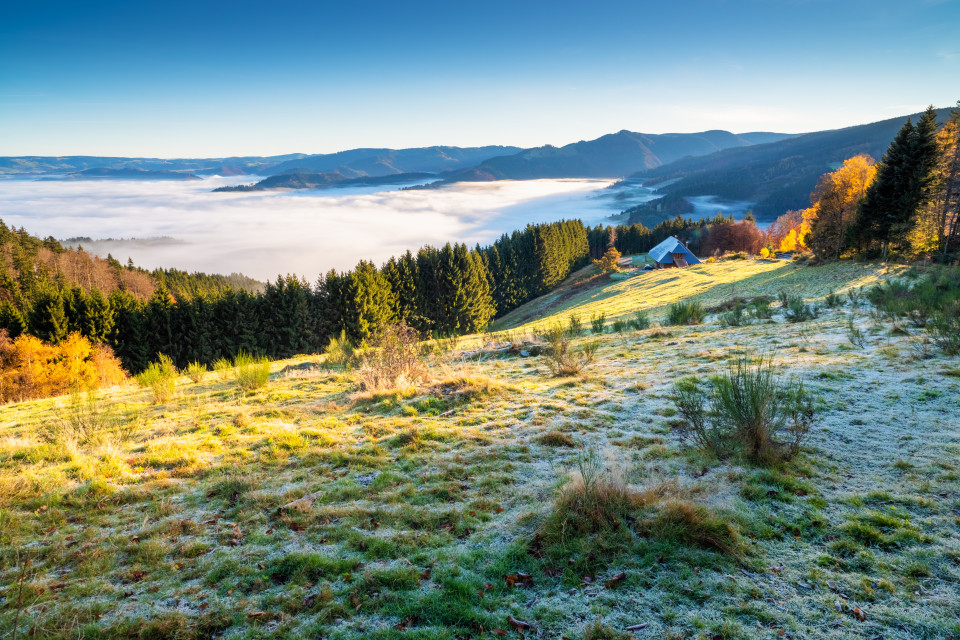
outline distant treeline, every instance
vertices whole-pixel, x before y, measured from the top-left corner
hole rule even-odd
[[[489,247],[471,249],[461,244],[427,247],[392,258],[380,268],[365,260],[348,272],[329,271],[313,284],[295,276],[280,277],[260,294],[211,283],[204,289],[185,272],[165,271],[148,300],[119,285],[108,292],[50,281],[21,298],[22,306],[10,300],[0,303],[0,325],[13,337],[25,332],[57,345],[73,331],[112,348],[129,371],[140,371],[160,353],[170,356],[179,367],[195,361],[207,364],[243,351],[277,358],[323,350],[330,338],[343,332],[355,342],[363,342],[388,324],[403,321],[425,334],[449,335],[473,332],[485,327],[496,316],[552,289],[574,270],[588,264],[590,250],[586,229],[580,221],[565,221],[534,226],[503,236]],[[174,295],[169,285],[173,284],[182,295]],[[16,231],[22,246],[26,234]]]

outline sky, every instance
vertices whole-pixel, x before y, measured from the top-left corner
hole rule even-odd
[[[864,123],[918,111],[927,105],[952,106],[960,96],[960,1],[814,0],[702,1],[685,2],[524,0],[469,2],[327,1],[131,2],[5,0],[0,7],[0,155],[105,155],[163,157],[210,157],[330,152],[357,147],[388,147],[564,144],[624,129],[653,133],[706,130],[805,132]]]

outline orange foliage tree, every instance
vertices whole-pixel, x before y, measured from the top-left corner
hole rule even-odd
[[[847,243],[847,232],[855,218],[858,207],[868,188],[875,179],[877,171],[873,158],[865,154],[860,154],[845,161],[839,169],[822,176],[816,189],[811,195],[812,206],[802,213],[803,223],[808,225],[809,231],[805,236],[801,236],[803,242],[820,258],[838,258]]]
[[[34,336],[24,334],[11,341],[5,329],[0,331],[0,402],[16,401],[61,395],[73,389],[88,390],[117,384],[126,379],[126,374],[108,346],[92,344],[89,340],[78,333],[72,333],[58,345],[43,342]]]

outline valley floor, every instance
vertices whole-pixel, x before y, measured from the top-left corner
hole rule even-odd
[[[45,638],[464,638],[531,636],[549,638],[960,638],[960,358],[943,356],[912,326],[892,328],[849,298],[808,322],[787,323],[775,302],[773,319],[725,328],[714,312],[700,325],[603,333],[595,363],[578,377],[551,378],[542,359],[505,348],[577,313],[587,328],[594,313],[625,320],[642,308],[661,323],[667,304],[690,297],[707,305],[787,290],[815,302],[901,275],[899,268],[848,263],[808,268],[781,262],[729,261],[608,280],[581,273],[555,292],[501,319],[495,333],[438,345],[428,362],[431,380],[412,393],[358,394],[352,372],[326,369],[317,355],[275,363],[269,386],[245,398],[212,372],[197,385],[181,377],[176,399],[155,406],[146,391],[127,386],[91,398],[64,398],[0,406],[0,635]],[[798,377],[821,398],[820,416],[802,456],[781,468],[767,469],[706,457],[678,439],[671,387],[680,376],[717,374],[744,355],[769,355],[782,373]],[[733,555],[632,534],[627,547],[563,561],[540,552],[537,539],[558,492],[590,451],[628,484],[703,506],[735,525],[745,550]],[[850,321],[866,335],[863,347],[849,342]]]

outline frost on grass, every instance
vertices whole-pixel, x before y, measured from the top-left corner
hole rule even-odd
[[[131,385],[74,406],[95,437],[56,437],[57,416],[70,425],[70,398],[0,406],[0,635],[9,636],[17,619],[21,633],[45,638],[488,637],[518,633],[569,638],[663,637],[960,638],[955,612],[960,608],[960,420],[960,360],[921,343],[925,330],[906,319],[877,316],[860,289],[898,276],[897,269],[851,263],[804,269],[784,264],[735,261],[641,275],[566,296],[563,291],[512,314],[527,326],[438,345],[424,358],[426,373],[416,389],[359,394],[355,369],[313,367],[316,356],[273,364],[276,372],[309,367],[309,375],[281,375],[241,396],[228,364],[192,383],[179,379],[174,396],[161,403]],[[720,374],[749,353],[768,353],[780,374],[801,379],[821,398],[818,422],[800,453],[788,463],[760,466],[738,459],[723,460],[683,444],[671,391],[678,376]],[[624,324],[619,332],[571,338],[599,341],[587,376],[552,377],[529,347],[544,347],[529,322],[569,327],[569,317],[632,321],[640,310],[651,323]],[[821,308],[818,317],[791,324],[777,301],[743,321],[720,318],[743,300],[775,300],[781,290]],[[694,299],[707,311],[703,324],[656,327],[673,303]],[[598,483],[569,473],[590,450],[603,452]],[[309,504],[282,509],[309,495]]]

